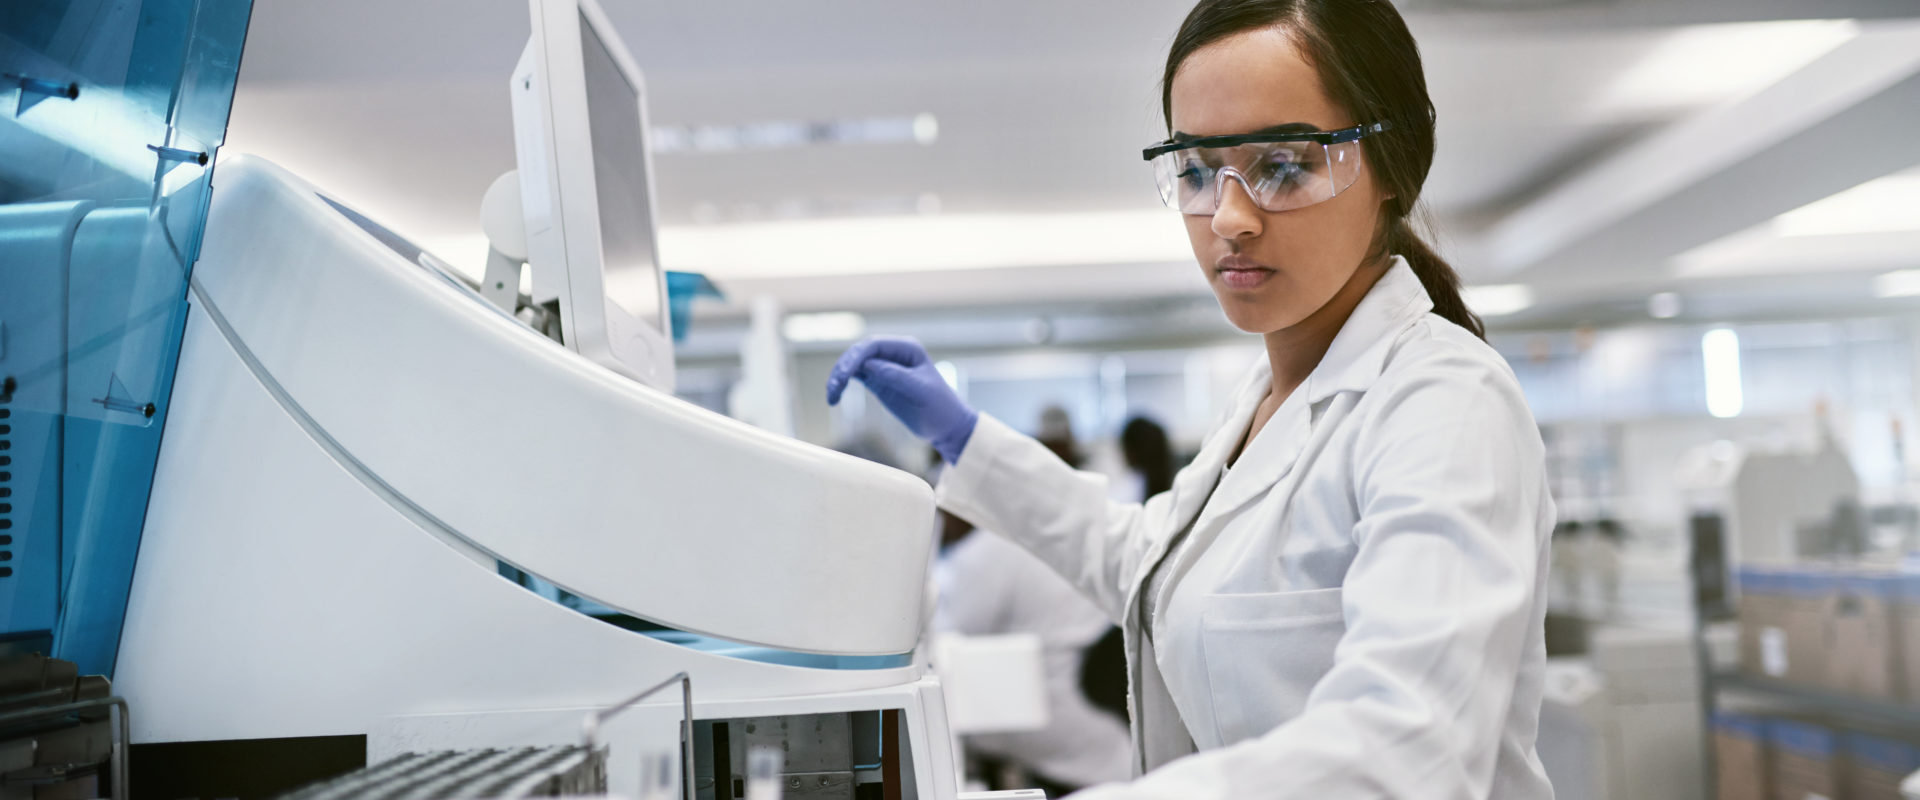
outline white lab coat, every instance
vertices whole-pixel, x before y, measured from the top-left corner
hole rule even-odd
[[[1271,384],[1264,358],[1248,373],[1230,411],[1171,489],[1142,505],[1110,501],[1105,477],[1072,470],[1037,443],[983,414],[964,451],[937,488],[941,506],[1022,544],[1065,576],[1122,626],[1126,638],[1136,766],[1151,775],[1084,793],[1087,798],[1219,798],[1550,798],[1553,794],[1534,749],[1545,659],[1543,630],[1552,512],[1539,433],[1512,372],[1492,348],[1437,315],[1417,278],[1398,257],[1349,318],[1317,368],[1285,401],[1229,471],[1225,464]],[[1142,638],[1141,593],[1172,537],[1193,521],[1189,542],[1168,561],[1149,641]]]

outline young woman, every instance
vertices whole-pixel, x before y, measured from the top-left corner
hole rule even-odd
[[[1538,433],[1515,379],[1459,296],[1457,275],[1408,226],[1434,153],[1434,116],[1417,49],[1401,17],[1386,0],[1202,0],[1182,25],[1168,58],[1162,96],[1171,138],[1145,151],[1168,203],[1181,212],[1201,271],[1234,326],[1264,338],[1267,357],[1251,369],[1232,408],[1170,489],[1141,504],[1111,503],[1102,477],[1069,469],[1037,443],[970,409],[946,386],[919,345],[904,339],[865,340],[845,353],[828,382],[830,402],[856,377],[951,464],[936,493],[943,507],[1013,539],[1058,570],[1123,626],[1137,767],[1145,777],[1078,795],[1091,798],[1547,798],[1553,795],[1534,749],[1542,686],[1548,536],[1553,520]]]

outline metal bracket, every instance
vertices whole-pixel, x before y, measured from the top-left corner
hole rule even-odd
[[[16,105],[15,116],[19,116],[31,107],[48,98],[60,98],[68,100],[76,100],[80,93],[80,86],[77,82],[62,83],[34,78],[12,73],[0,73],[6,81],[17,85],[20,91]]]
[[[681,730],[682,756],[683,761],[680,773],[684,800],[695,800],[693,728],[692,694],[690,674],[686,672],[679,672],[664,681],[610,707],[589,713],[583,720],[583,741],[590,753],[598,751],[601,727],[607,720],[629,709],[641,701],[677,683],[682,685],[683,718]]]
[[[128,796],[126,760],[130,741],[130,731],[128,706],[125,700],[117,696],[112,696],[48,707],[28,709],[0,715],[0,730],[15,724],[64,715],[94,708],[107,707],[117,710],[118,723],[112,735],[110,777],[113,800],[125,800]]]

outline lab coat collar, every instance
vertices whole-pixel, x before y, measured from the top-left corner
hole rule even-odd
[[[1355,308],[1319,363],[1299,389],[1311,406],[1343,391],[1363,391],[1371,386],[1381,373],[1397,333],[1432,310],[1435,305],[1405,258],[1395,255],[1387,270]]]
[[[1239,389],[1232,414],[1194,462],[1210,478],[1220,478],[1212,497],[1206,498],[1194,533],[1202,539],[1210,537],[1209,521],[1233,512],[1285,479],[1313,432],[1314,407],[1343,391],[1365,391],[1379,378],[1397,334],[1430,311],[1434,304],[1404,258],[1395,256],[1387,270],[1358,304],[1306,381],[1279,407],[1260,435],[1246,441],[1240,456],[1229,472],[1221,476],[1226,460],[1245,435],[1257,407],[1270,391],[1271,369],[1263,353]]]

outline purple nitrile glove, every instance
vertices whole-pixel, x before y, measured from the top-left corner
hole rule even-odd
[[[975,427],[979,414],[967,405],[944,380],[920,342],[904,337],[876,336],[862,340],[845,351],[831,371],[827,384],[827,398],[830,405],[837,405],[849,382],[858,377],[885,407],[915,434],[933,446],[948,464],[955,464]]]

